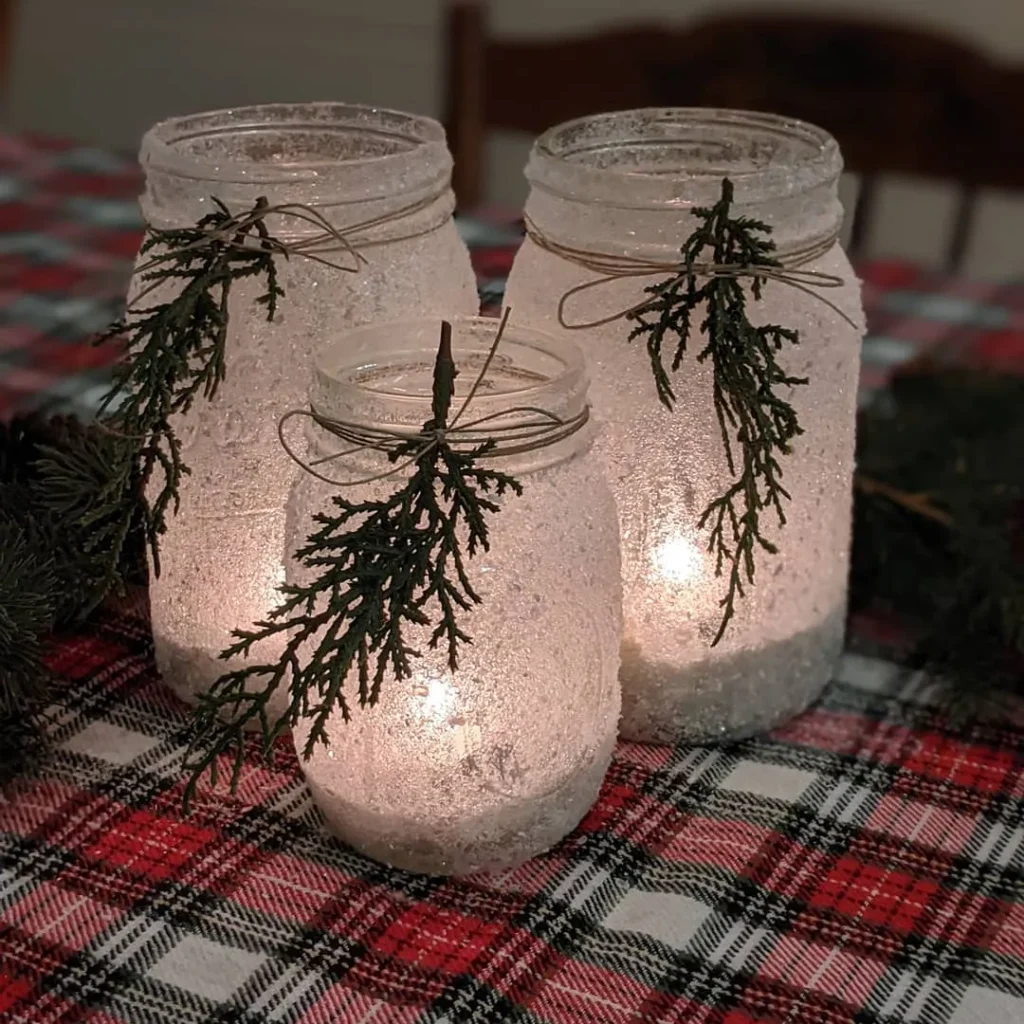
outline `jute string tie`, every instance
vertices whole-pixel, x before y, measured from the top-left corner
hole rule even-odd
[[[776,281],[794,288],[824,303],[851,326],[857,326],[850,316],[819,290],[842,287],[846,281],[839,275],[804,269],[807,265],[830,251],[838,240],[838,231],[806,245],[778,252],[778,265],[752,264],[724,264],[659,260],[623,254],[619,255],[566,245],[550,238],[527,216],[525,222],[527,237],[540,248],[600,276],[572,287],[561,296],[557,309],[558,324],[568,330],[584,330],[635,317],[653,306],[658,296],[647,295],[638,302],[599,319],[571,320],[565,310],[574,298],[616,280],[667,275],[659,290],[691,277],[710,279],[714,278],[755,279]]]
[[[307,259],[346,273],[357,273],[368,261],[362,251],[368,248],[421,237],[433,231],[436,227],[417,228],[406,233],[377,240],[360,237],[368,232],[414,215],[432,206],[445,192],[435,192],[401,208],[340,228],[334,225],[319,211],[305,204],[284,203],[271,206],[261,199],[251,210],[234,216],[220,225],[189,229],[201,232],[201,237],[185,245],[177,245],[149,259],[135,270],[136,277],[184,254],[217,244],[242,252],[268,252],[277,255]],[[292,242],[285,242],[271,235],[265,227],[266,217],[277,214],[290,216],[320,229],[316,234]],[[152,283],[133,298],[129,311],[136,309],[140,301],[163,282]],[[157,239],[175,234],[174,230],[148,227],[146,232]],[[326,258],[341,251],[350,259],[344,263]],[[255,226],[256,234],[250,232]]]
[[[336,487],[360,486],[394,476],[444,444],[461,453],[475,453],[488,459],[507,457],[537,451],[560,443],[583,429],[590,417],[590,408],[587,404],[574,416],[564,419],[542,408],[531,406],[516,406],[460,423],[486,376],[509,319],[511,308],[506,308],[483,366],[469,392],[450,422],[443,428],[426,426],[417,431],[377,426],[358,421],[329,417],[315,408],[289,410],[278,421],[278,436],[284,450],[302,469],[317,479]],[[285,426],[293,418],[306,418],[350,447],[308,462],[297,454],[286,437]],[[384,454],[394,465],[378,473],[353,479],[338,479],[324,474],[315,467],[365,451],[375,451]],[[406,459],[400,458],[411,446],[415,449]]]

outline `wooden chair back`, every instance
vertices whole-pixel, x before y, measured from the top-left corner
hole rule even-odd
[[[485,6],[472,0],[455,0],[449,9],[448,126],[456,164],[455,189],[461,208],[469,208],[482,198],[486,134],[495,128],[537,133],[561,121],[605,110],[650,106],[718,106],[771,111],[810,121],[829,130],[838,139],[848,168],[862,177],[852,225],[851,255],[861,256],[880,174],[897,173],[956,181],[959,201],[944,261],[952,269],[962,263],[979,188],[1024,189],[1024,68],[1000,67],[965,43],[922,30],[874,22],[800,14],[745,13],[707,20],[691,27],[618,29],[575,39],[493,39],[488,35]]]
[[[15,11],[16,0],[0,0],[0,88],[6,87],[10,71],[10,64],[13,42]]]

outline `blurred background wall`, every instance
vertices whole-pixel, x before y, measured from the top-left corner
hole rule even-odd
[[[18,0],[5,119],[7,126],[72,137],[133,151],[145,126],[169,114],[269,100],[337,98],[440,115],[443,90],[443,3],[438,0]],[[1024,0],[613,0],[490,0],[491,23],[495,34],[539,35],[585,31],[611,24],[668,21],[681,24],[707,14],[742,8],[834,10],[934,27],[958,36],[999,57],[1024,63]],[[927,261],[933,260],[952,210],[952,193],[944,185],[893,179],[885,183],[871,240],[872,251]],[[984,197],[966,271],[988,277],[1024,274],[1024,260],[1018,238],[1024,237],[1024,198],[990,193]],[[521,171],[529,141],[505,136],[492,141],[488,193],[495,202],[518,206],[526,192]],[[847,180],[843,190],[849,198],[857,184]]]

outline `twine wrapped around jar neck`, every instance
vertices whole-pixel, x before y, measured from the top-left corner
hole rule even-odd
[[[562,442],[583,429],[590,417],[590,407],[586,406],[573,417],[564,420],[539,407],[523,406],[509,409],[470,421],[459,427],[452,426],[444,429],[411,431],[392,430],[329,417],[312,408],[289,410],[278,423],[279,439],[287,454],[307,473],[328,484],[340,487],[359,486],[396,475],[443,443],[463,453],[476,452],[487,460],[518,455],[540,450]],[[390,456],[399,453],[411,443],[421,445],[408,459],[378,474],[346,480],[328,477],[314,468],[322,463],[370,450]],[[284,426],[294,417],[308,418],[326,431],[350,445],[347,449],[307,462],[297,454],[285,437]],[[515,422],[497,426],[488,426],[493,420],[518,417]]]
[[[561,296],[557,309],[558,324],[569,331],[591,329],[629,318],[645,310],[655,299],[648,295],[639,302],[596,320],[572,321],[566,318],[566,306],[574,297],[619,279],[668,275],[665,284],[690,277],[766,279],[786,284],[824,303],[852,326],[857,326],[849,315],[816,289],[842,287],[846,282],[841,276],[802,268],[829,252],[838,241],[838,231],[803,245],[777,251],[777,264],[722,264],[660,260],[623,254],[615,254],[566,245],[549,238],[528,215],[525,219],[526,236],[540,248],[600,276],[572,287]]]
[[[460,423],[486,377],[510,318],[511,309],[506,307],[483,365],[472,386],[453,417],[446,425],[438,426],[429,421],[419,430],[394,429],[356,420],[346,420],[328,416],[315,408],[289,410],[278,421],[278,434],[281,445],[292,460],[310,475],[333,486],[348,487],[364,485],[397,475],[441,445],[488,460],[525,454],[556,445],[580,432],[590,420],[590,407],[588,403],[573,416],[564,419],[538,406],[514,406]],[[298,455],[287,440],[284,427],[292,418],[306,418],[350,447],[308,462]],[[378,473],[345,480],[329,477],[314,468],[328,461],[345,458],[364,451],[375,451],[385,455],[394,465]],[[450,325],[444,323],[442,341],[450,346]]]
[[[303,204],[280,204],[271,206],[261,197],[250,211],[232,216],[230,220],[215,227],[196,229],[204,236],[184,246],[175,246],[145,262],[135,270],[136,277],[161,264],[189,252],[199,251],[213,243],[240,251],[269,251],[287,258],[295,256],[310,260],[344,272],[357,273],[368,261],[361,251],[368,248],[422,237],[436,230],[434,225],[379,239],[360,237],[370,231],[402,220],[428,209],[445,193],[439,190],[399,209],[341,228],[333,224],[318,210]],[[321,229],[319,233],[293,242],[283,242],[265,229],[265,218],[275,214],[284,214],[296,218]],[[175,234],[174,230],[147,226],[147,233],[157,239]],[[351,264],[338,263],[325,257],[342,251],[352,258]],[[157,287],[150,285],[133,298],[130,309],[138,308],[139,301]],[[258,234],[255,238],[247,232],[254,226],[258,226]]]

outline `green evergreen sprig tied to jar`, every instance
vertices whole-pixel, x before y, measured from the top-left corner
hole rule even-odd
[[[244,786],[255,757],[275,754],[289,731],[315,799],[336,835],[377,859],[409,869],[445,874],[512,866],[550,846],[574,826],[595,798],[615,743],[619,711],[620,570],[614,503],[593,453],[584,358],[579,348],[503,318],[455,318],[437,338],[437,322],[428,318],[366,326],[342,336],[318,358],[308,407],[287,413],[280,427],[282,442],[304,467],[289,502],[291,562],[278,606],[267,619],[239,632],[225,664],[245,658],[241,669],[228,669],[202,701],[188,761],[188,807],[225,796],[222,779]],[[270,635],[284,638],[283,653],[271,660],[249,653]],[[300,417],[306,421],[305,448],[293,430]]]
[[[670,411],[677,403],[671,377],[681,370],[697,319],[703,346],[694,358],[713,366],[713,402],[729,472],[737,478],[701,512],[697,526],[709,532],[707,550],[715,556],[715,575],[726,575],[728,584],[720,603],[723,615],[711,645],[719,644],[735,612],[735,601],[744,595],[744,582],[754,584],[756,550],[776,555],[779,547],[767,538],[760,525],[761,511],[774,510],[780,527],[785,525],[784,501],[788,501],[780,457],[790,453],[793,439],[802,432],[796,411],[786,396],[788,388],[809,383],[807,378],[788,375],[778,360],[784,346],[799,344],[799,331],[776,324],[754,325],[748,317],[748,296],[758,302],[769,279],[817,296],[816,289],[842,286],[842,278],[799,268],[835,241],[790,255],[789,265],[776,258],[771,225],[749,217],[730,217],[734,193],[733,182],[723,178],[720,197],[714,206],[694,208],[693,215],[703,223],[683,242],[678,262],[665,264],[624,257],[620,259],[557,246],[532,227],[531,238],[546,249],[604,275],[569,289],[559,302],[559,324],[568,331],[603,326],[618,319],[634,324],[626,340],[644,342],[658,399]],[[643,289],[647,298],[615,315],[597,321],[569,322],[566,313],[568,301],[619,277],[645,276],[667,270],[672,275]],[[826,297],[820,299],[853,326],[853,322]]]
[[[456,411],[451,410],[457,371],[451,351],[451,323],[443,322],[433,374],[431,416],[417,433],[389,432],[311,414],[317,424],[355,445],[380,450],[391,464],[378,478],[391,479],[404,468],[412,473],[381,500],[355,501],[336,495],[332,510],[314,515],[315,528],[294,557],[315,574],[307,585],[285,584],[281,602],[264,622],[235,632],[236,642],[223,653],[225,660],[248,656],[258,642],[281,635],[288,641],[274,664],[250,664],[225,674],[200,698],[196,732],[185,762],[192,774],[185,798],[187,806],[204,772],[210,771],[216,783],[218,761],[233,751],[232,784],[236,786],[243,763],[247,729],[258,726],[266,756],[278,737],[304,719],[312,722],[304,752],[308,758],[317,743],[325,742],[327,724],[336,712],[347,722],[352,715],[345,683],[354,676],[359,706],[374,706],[386,677],[398,683],[412,676],[411,659],[420,656],[405,637],[409,624],[431,627],[430,648],[445,647],[449,669],[458,671],[460,646],[472,642],[457,617],[483,600],[468,576],[467,561],[490,547],[488,519],[502,508],[496,499],[523,493],[520,481],[479,461],[496,452],[507,431],[486,432],[479,422],[473,434],[457,428],[469,409],[476,386]],[[542,445],[562,436],[564,424],[553,418],[532,434],[532,444]],[[281,686],[288,691],[285,711],[275,718],[270,702]],[[488,357],[494,357],[508,318],[506,314]],[[586,423],[583,416],[574,425],[578,430]],[[486,363],[477,384],[486,376]]]
[[[594,408],[603,428],[597,443],[616,491],[623,544],[626,623],[623,647],[624,735],[632,739],[663,742],[722,740],[757,732],[804,708],[826,684],[842,648],[859,348],[863,325],[856,278],[837,241],[842,215],[836,191],[842,163],[834,139],[812,126],[768,115],[731,111],[667,108],[602,114],[559,125],[537,139],[528,165],[527,240],[514,259],[507,299],[529,321],[578,338],[594,367]]]

